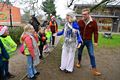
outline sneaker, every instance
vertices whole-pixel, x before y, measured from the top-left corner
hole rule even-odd
[[[80,68],[81,67],[79,63],[77,63],[76,66],[78,68]]]
[[[92,68],[91,70],[93,75],[98,76],[102,75],[101,74],[96,68]]]

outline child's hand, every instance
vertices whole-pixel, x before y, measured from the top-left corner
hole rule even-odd
[[[81,44],[80,42],[77,46],[77,48],[80,48]]]
[[[46,39],[46,37],[42,37],[42,41],[45,41]]]

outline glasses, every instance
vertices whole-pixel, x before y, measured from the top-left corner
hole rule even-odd
[[[87,14],[81,14],[84,15],[89,15]]]

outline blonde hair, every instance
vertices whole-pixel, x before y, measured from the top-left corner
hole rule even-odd
[[[86,12],[87,10],[89,14],[90,13],[90,9],[89,8],[85,8],[81,10],[83,11],[81,12]]]
[[[28,32],[33,29],[34,29],[32,25],[31,24],[27,24],[24,28],[24,32]]]

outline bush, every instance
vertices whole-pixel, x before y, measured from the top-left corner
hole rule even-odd
[[[9,27],[9,32],[12,39],[19,45],[20,43],[20,37],[23,32],[24,31],[22,27],[11,27],[13,28]]]

